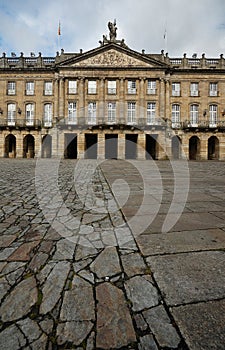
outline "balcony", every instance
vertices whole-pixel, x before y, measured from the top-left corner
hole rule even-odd
[[[204,130],[213,129],[225,129],[225,121],[215,121],[203,120],[199,120],[198,123],[191,123],[191,121],[187,121],[180,123],[180,128],[185,129],[191,129],[189,128],[198,129],[202,129],[200,130],[206,129]]]
[[[7,127],[13,128],[17,128],[15,129],[21,128],[19,129],[28,128],[32,128],[34,129],[41,128],[42,124],[40,120],[37,119],[32,121],[28,121],[24,119],[17,119],[13,120],[5,119],[0,119],[0,128],[9,128]]]

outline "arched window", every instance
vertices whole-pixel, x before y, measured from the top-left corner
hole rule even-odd
[[[172,107],[172,127],[178,127],[180,123],[180,105],[178,104],[173,104]]]
[[[190,106],[190,122],[191,126],[198,126],[198,120],[199,110],[199,106],[196,104],[194,104]]]
[[[218,113],[217,112],[218,110],[217,105],[213,104],[209,106],[209,126],[212,127],[216,127],[217,123],[217,117]]]
[[[29,126],[33,126],[34,124],[34,104],[32,103],[30,103],[26,105],[25,116],[26,114],[26,125]]]
[[[14,103],[9,103],[7,107],[7,119],[8,125],[15,126],[16,116],[16,104]]]
[[[46,103],[44,106],[44,126],[47,127],[51,127],[52,125],[52,104],[50,103]]]

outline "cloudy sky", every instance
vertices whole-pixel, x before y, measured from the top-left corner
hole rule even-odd
[[[90,0],[0,0],[0,53],[5,52],[9,55],[14,51],[18,56],[22,50],[27,57],[32,51],[37,55],[40,50],[44,56],[52,56],[63,47],[66,52],[77,52],[82,48],[85,52],[98,46],[103,34],[108,34],[107,22],[116,18],[118,30],[117,35],[118,39],[124,38],[129,47],[138,51],[145,49],[147,53],[160,53],[161,49],[168,51],[170,57],[182,57],[184,52],[189,56],[196,52],[200,56],[205,52],[207,57],[219,57],[220,53],[225,53],[225,0]],[[61,37],[57,35],[59,20],[61,24]],[[166,39],[163,38],[166,33]]]

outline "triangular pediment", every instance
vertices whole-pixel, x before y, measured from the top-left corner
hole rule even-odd
[[[107,47],[99,48],[90,51],[78,56],[68,59],[60,64],[60,66],[73,67],[119,67],[127,68],[126,67],[132,68],[132,67],[136,68],[140,67],[152,68],[161,67],[165,65],[161,62],[157,61],[132,50],[119,47],[117,49],[116,45],[110,45]]]

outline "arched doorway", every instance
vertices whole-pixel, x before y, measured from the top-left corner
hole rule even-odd
[[[77,159],[77,134],[73,133],[67,133],[63,136],[65,137],[64,142],[64,158],[69,159]]]
[[[218,160],[219,158],[219,141],[217,137],[215,136],[211,136],[208,140],[208,160]]]
[[[151,159],[156,160],[157,158],[157,135],[152,135],[146,134],[146,145],[145,143],[146,151],[146,159]]]
[[[171,144],[172,148],[172,155],[173,159],[180,159],[181,151],[181,139],[177,136],[173,136],[171,141],[172,145]]]
[[[52,150],[52,136],[49,135],[45,135],[42,139],[42,158],[51,158]]]
[[[31,135],[26,135],[23,140],[23,157],[26,158],[34,158],[34,153],[35,155],[34,149],[35,151],[35,144],[34,137]]]
[[[196,136],[192,136],[189,140],[189,159],[192,160],[199,160],[200,158],[200,141],[198,137]]]
[[[10,134],[6,136],[5,141],[5,157],[11,158],[15,158],[16,156],[16,137],[14,135]]]

